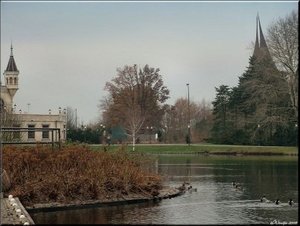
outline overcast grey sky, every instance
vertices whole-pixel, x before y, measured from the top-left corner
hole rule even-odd
[[[113,78],[116,74],[116,68],[136,64],[142,66],[148,63],[151,67],[160,68],[165,85],[170,89],[170,95],[169,104],[174,104],[177,98],[188,96],[186,83],[190,84],[190,99],[199,103],[202,99],[212,101],[215,97],[215,88],[223,84],[231,86],[237,85],[239,76],[246,70],[249,58],[252,53],[251,43],[255,41],[255,24],[257,12],[259,12],[264,35],[268,26],[279,17],[284,17],[293,10],[298,10],[297,1],[283,2],[122,2],[1,2],[1,74],[3,74],[9,59],[11,39],[13,43],[15,61],[20,72],[19,77],[19,88],[14,101],[18,110],[28,111],[28,103],[30,103],[29,113],[48,113],[48,108],[55,112],[59,106],[63,108],[70,106],[78,109],[79,122],[88,123],[96,119],[100,113],[97,106],[101,98],[107,94],[104,90],[105,83]]]

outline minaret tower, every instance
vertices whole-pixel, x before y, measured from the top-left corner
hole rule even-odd
[[[10,95],[12,100],[15,94],[18,89],[18,83],[19,77],[18,79],[19,72],[16,65],[13,54],[13,48],[11,43],[11,52],[8,64],[6,69],[3,74],[4,74],[5,84]]]

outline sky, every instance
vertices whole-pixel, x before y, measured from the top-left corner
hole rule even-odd
[[[1,1],[1,81],[4,82],[3,74],[9,59],[11,42],[13,46],[14,57],[19,71],[19,89],[15,95],[14,102],[18,111],[47,114],[50,108],[53,113],[58,112],[59,107],[65,108],[69,106],[77,110],[79,125],[94,122],[99,118],[101,112],[98,106],[101,99],[108,94],[104,89],[105,83],[111,81],[116,75],[116,69],[135,64],[142,67],[147,63],[150,67],[159,68],[165,85],[170,91],[170,97],[167,103],[173,105],[178,98],[187,98],[187,83],[189,83],[190,101],[200,102],[204,100],[210,102],[214,100],[216,94],[215,88],[221,85],[236,86],[238,82],[238,78],[245,71],[252,53],[252,46],[255,40],[256,15],[259,14],[263,31],[266,37],[268,26],[280,17],[284,17],[294,10],[298,11],[298,1],[285,2],[151,2],[25,2]]]

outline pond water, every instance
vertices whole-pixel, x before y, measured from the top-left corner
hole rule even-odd
[[[165,176],[164,184],[179,187],[184,181],[190,182],[197,191],[188,192],[181,196],[155,203],[134,204],[128,205],[49,212],[30,213],[36,224],[155,224],[247,224],[294,223],[298,222],[298,157],[268,156],[251,157],[223,156],[179,155],[159,155],[157,172]],[[260,199],[263,194],[272,202],[261,204]],[[232,184],[233,180],[241,184],[241,189],[236,189]],[[291,197],[296,205],[289,206],[288,201]],[[278,206],[273,202],[279,198],[281,202]]]

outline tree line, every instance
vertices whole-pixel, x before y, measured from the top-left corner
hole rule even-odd
[[[294,11],[284,18],[280,18],[268,27],[267,36],[268,49],[272,58],[259,58],[254,56],[250,57],[248,66],[242,75],[238,77],[238,85],[234,87],[223,85],[216,87],[216,96],[212,103],[205,100],[199,103],[191,100],[189,107],[187,98],[178,98],[173,105],[166,103],[170,96],[170,91],[164,84],[162,75],[159,68],[155,68],[148,65],[142,67],[127,65],[118,69],[115,77],[105,85],[105,90],[109,93],[100,101],[99,108],[101,116],[98,122],[84,127],[71,126],[72,115],[68,115],[69,128],[68,138],[93,143],[102,143],[107,141],[107,137],[111,138],[114,143],[132,142],[134,149],[135,143],[154,141],[164,143],[182,143],[187,141],[188,125],[191,129],[191,143],[208,142],[223,144],[274,145],[293,145],[297,142],[298,124],[298,14]],[[190,119],[188,115],[188,109],[190,113]]]

